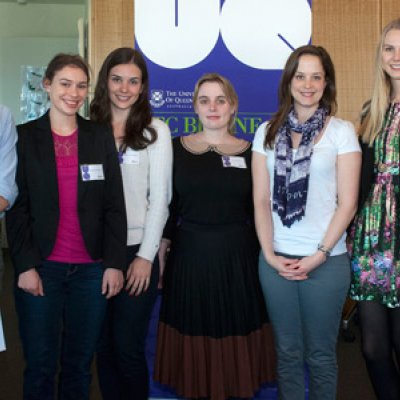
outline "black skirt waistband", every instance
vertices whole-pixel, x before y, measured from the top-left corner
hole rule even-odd
[[[207,232],[226,232],[240,230],[245,229],[250,227],[250,225],[247,221],[230,223],[224,224],[200,224],[192,222],[182,220],[179,225],[179,229],[188,231]]]

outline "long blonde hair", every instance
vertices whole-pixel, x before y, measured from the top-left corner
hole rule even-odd
[[[371,100],[364,105],[361,118],[362,120],[359,130],[359,135],[364,143],[367,143],[371,146],[375,139],[378,135],[382,127],[387,109],[391,100],[392,90],[391,82],[390,78],[383,69],[382,62],[382,52],[385,39],[388,32],[392,30],[400,30],[400,18],[397,18],[385,26],[380,37],[376,51],[375,59],[374,82]]]

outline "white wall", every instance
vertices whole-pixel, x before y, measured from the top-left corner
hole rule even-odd
[[[59,5],[29,4],[21,6],[16,3],[0,3],[0,103],[4,104],[12,110],[16,122],[20,122],[21,65],[45,66],[52,57],[59,52],[78,53],[78,34],[77,23],[78,19],[85,16],[85,5]]]

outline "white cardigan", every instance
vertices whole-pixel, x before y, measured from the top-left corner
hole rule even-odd
[[[159,119],[153,118],[151,125],[157,132],[157,140],[146,148],[138,151],[128,148],[124,154],[121,166],[128,225],[128,232],[127,245],[141,244],[137,255],[152,262],[156,256],[164,226],[168,216],[168,206],[171,199],[172,187],[172,148],[170,131],[167,125]]]

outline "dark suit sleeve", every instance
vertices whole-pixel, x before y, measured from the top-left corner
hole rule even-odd
[[[371,189],[374,177],[374,149],[365,143],[361,143],[362,153],[362,157],[361,176],[359,194],[358,211],[362,208],[367,197]]]
[[[104,211],[104,222],[103,261],[105,268],[110,268],[125,269],[126,265],[127,222],[125,205],[122,182],[122,178],[116,149],[114,139],[111,133],[107,130],[105,134],[106,161],[105,176]]]
[[[366,199],[368,195],[372,185],[374,177],[374,145],[370,146],[366,143],[363,143],[360,137],[360,144],[362,152],[362,162],[361,169],[359,190],[358,207],[359,212],[363,206]],[[361,125],[367,117],[369,117],[371,102],[371,100],[367,100],[364,104],[362,108],[360,121]]]
[[[39,251],[33,242],[30,211],[30,199],[26,179],[25,150],[26,144],[25,139],[27,134],[29,134],[29,130],[24,128],[24,126],[19,126],[18,129],[17,155],[18,159],[16,177],[16,182],[18,187],[19,193],[13,207],[6,213],[6,228],[10,251],[14,266],[18,274],[28,270],[40,264],[42,260]]]

